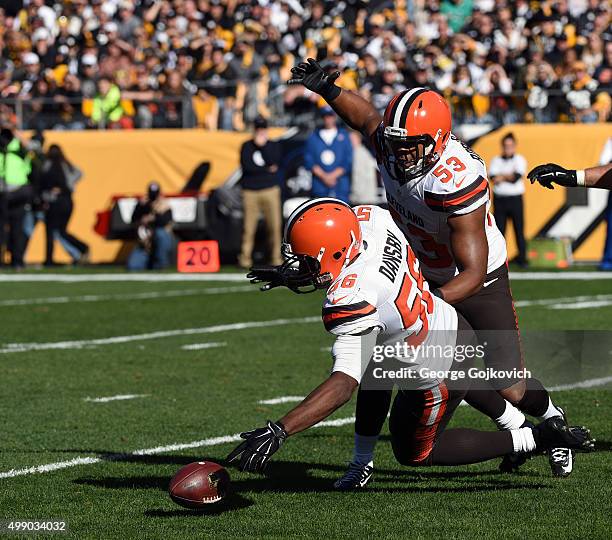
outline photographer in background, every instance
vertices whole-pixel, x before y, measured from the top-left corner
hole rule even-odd
[[[516,152],[516,141],[513,133],[508,133],[501,141],[502,151],[501,155],[494,157],[489,166],[489,176],[493,184],[494,218],[501,233],[505,236],[506,224],[508,220],[512,221],[519,253],[515,261],[522,267],[527,267],[525,236],[524,238],[524,223],[523,196],[525,189],[523,179],[527,170],[527,164],[525,158]]]
[[[127,269],[131,271],[139,271],[149,269],[160,269],[167,268],[170,264],[173,245],[172,226],[172,213],[169,203],[161,194],[160,185],[156,182],[151,182],[148,186],[147,196],[139,201],[133,212],[131,221],[137,231],[138,244],[131,253],[127,262]]]
[[[54,240],[59,239],[75,263],[82,263],[87,260],[89,249],[86,244],[66,231],[73,209],[72,193],[76,184],[82,178],[82,172],[66,159],[59,145],[53,144],[49,148],[42,165],[40,173],[40,184],[41,198],[45,212],[46,242],[46,253],[45,266],[55,266],[53,258]]]
[[[269,140],[266,120],[262,117],[257,117],[254,123],[254,137],[242,145],[240,156],[242,175],[241,181],[244,219],[242,244],[241,254],[239,258],[239,265],[247,269],[252,266],[252,254],[259,217],[263,214],[266,224],[268,235],[268,246],[272,265],[282,264],[281,253],[281,193],[277,174],[281,158],[280,147],[279,143]]]
[[[24,255],[26,240],[24,228],[24,220],[27,206],[32,198],[32,191],[29,179],[31,165],[26,144],[13,129],[4,127],[0,131],[0,266],[3,262],[3,250],[7,240],[6,230],[8,225],[8,248],[11,253],[11,266],[18,270],[24,268]]]

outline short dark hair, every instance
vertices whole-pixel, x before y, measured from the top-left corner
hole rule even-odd
[[[502,143],[503,143],[507,140],[512,140],[510,141],[516,142],[516,139],[513,133],[511,131],[502,138]]]

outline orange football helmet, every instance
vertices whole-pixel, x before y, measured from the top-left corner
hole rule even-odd
[[[422,176],[430,170],[440,158],[446,147],[450,137],[452,124],[450,108],[446,100],[439,94],[427,88],[419,87],[398,93],[389,103],[385,111],[383,121],[383,132],[386,167],[403,183],[415,178]]]
[[[320,288],[327,288],[347,264],[357,256],[362,244],[362,235],[356,215],[348,204],[334,198],[319,198],[307,202],[299,206],[290,216],[285,226],[283,244],[283,254],[286,260],[283,266],[287,265],[290,276],[293,271],[293,282],[300,282],[300,287],[289,287],[295,290],[304,286],[311,286],[309,291],[298,290],[295,292],[308,292]]]

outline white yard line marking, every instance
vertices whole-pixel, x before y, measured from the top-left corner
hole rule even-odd
[[[185,443],[180,443],[137,450],[131,453],[121,454],[113,454],[102,457],[79,457],[66,461],[52,463],[20,469],[13,469],[0,473],[0,479],[27,475],[44,473],[76,466],[94,464],[104,461],[119,461],[133,456],[152,455],[175,451],[219,445],[234,442],[241,440],[239,434],[234,434]],[[548,388],[551,391],[570,390],[578,388],[590,388],[607,384],[612,382],[612,376],[582,381],[575,383]],[[315,427],[338,427],[353,423],[356,418],[353,416],[320,422]]]
[[[575,383],[560,385],[548,388],[549,391],[560,391],[576,389],[591,388],[605,385],[612,382],[612,376],[608,376],[606,377],[598,378],[581,381]]]
[[[226,324],[197,328],[180,329],[164,331],[159,331],[141,334],[84,340],[38,343],[19,343],[7,344],[0,350],[0,354],[4,354],[38,350],[77,349],[90,346],[109,345],[180,336],[205,334],[241,330],[255,328],[305,323],[312,323],[320,321],[320,317],[313,316],[300,318],[280,319],[265,321],[252,321]]]
[[[206,343],[201,343],[184,345],[180,348],[183,350],[200,350],[227,346],[227,342],[210,342]]]
[[[70,460],[25,468],[23,469],[14,469],[0,473],[0,479],[11,478],[24,475],[39,474],[81,465],[87,465],[99,463],[105,461],[119,461],[128,459],[134,456],[153,455],[170,452],[181,451],[187,449],[199,448],[224,444],[240,441],[241,439],[239,434],[229,435],[211,438],[185,443],[180,443],[137,450],[130,453],[120,454],[113,454],[102,457],[78,457]],[[313,427],[336,427],[354,423],[355,417],[348,417],[320,422],[320,423]]]
[[[87,402],[98,403],[104,403],[113,401],[124,400],[128,400],[147,397],[149,394],[127,394],[125,395],[118,395],[106,397],[93,398],[89,397],[83,399]]]
[[[245,274],[239,273],[214,273],[192,274],[170,273],[156,274],[158,273],[129,273],[124,273],[58,274],[49,273],[33,274],[0,274],[0,282],[63,282],[67,283],[88,282],[171,282],[202,281],[215,282],[219,281],[234,282],[246,282]]]
[[[0,274],[0,282],[63,282],[67,283],[88,282],[158,282],[217,281],[240,282],[245,280],[244,274],[238,273],[183,274],[179,273],[165,273],[161,274],[151,273],[126,273],[72,274],[43,273],[37,274],[7,274]],[[601,272],[593,271],[571,272],[510,272],[510,279],[515,280],[606,280],[612,279],[612,272]]]
[[[244,286],[222,287],[168,291],[157,291],[137,293],[120,294],[98,295],[67,296],[0,300],[0,307],[32,305],[61,304],[76,302],[92,302],[116,300],[120,301],[125,300],[142,300],[163,298],[180,297],[203,295],[208,295],[229,294],[237,292],[254,292],[259,290],[255,287],[246,285]]]
[[[299,402],[303,400],[305,396],[281,396],[281,397],[258,401],[259,404],[272,405],[293,402]]]
[[[580,304],[584,302],[612,302],[612,295],[608,294],[603,295],[590,295],[586,296],[582,295],[578,296],[529,300],[522,300],[514,302],[516,307],[526,307],[537,306],[552,307],[558,305],[564,305]]]
[[[509,275],[511,280],[531,280],[535,281],[568,280],[608,280],[612,279],[612,272],[586,271],[582,271],[572,272],[568,271],[566,272],[510,272]]]
[[[552,305],[547,309],[560,310],[567,310],[590,309],[607,307],[612,305],[612,300],[601,300],[599,301],[589,301],[574,303],[560,304],[556,304]]]

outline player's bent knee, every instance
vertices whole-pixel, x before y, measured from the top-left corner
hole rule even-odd
[[[500,395],[505,399],[511,403],[515,405],[519,403],[523,398],[525,394],[526,390],[526,382],[523,380],[507,388],[499,391]]]
[[[393,452],[397,462],[404,466],[414,467],[425,466],[429,465],[428,459],[431,453],[431,449],[425,452],[420,451],[416,451],[412,448],[406,448],[404,445],[392,443]]]

